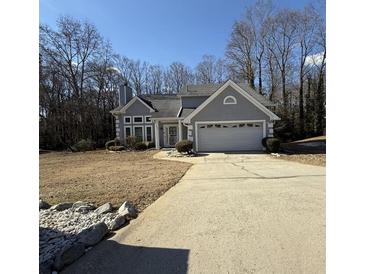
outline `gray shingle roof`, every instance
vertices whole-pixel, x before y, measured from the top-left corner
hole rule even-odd
[[[184,87],[182,91],[176,95],[139,95],[138,97],[144,101],[144,102],[157,111],[151,114],[153,118],[170,117],[168,118],[176,117],[179,113],[181,105],[180,102],[180,96],[210,96],[221,87],[224,83],[219,84],[190,85]],[[259,93],[245,84],[237,83],[254,98],[265,106],[275,106],[275,104]],[[188,116],[192,112],[194,111],[194,108],[183,108],[181,112],[179,117],[183,118]],[[121,110],[123,106],[118,107],[111,111],[116,112]]]
[[[147,104],[150,103],[150,106],[156,110],[156,112],[152,113],[152,118],[169,117],[177,117],[178,113],[180,109],[180,98],[175,95],[142,95],[144,96],[140,96]]]
[[[179,116],[180,118],[184,118],[186,117],[196,109],[194,108],[183,108]]]
[[[113,112],[117,112],[121,110],[123,107],[124,106],[118,106],[118,107],[110,111],[113,113]]]
[[[211,95],[223,85],[225,83],[220,83],[222,84],[215,84],[193,85],[186,85],[180,93],[177,94],[180,96],[209,96]],[[276,104],[272,102],[264,96],[260,94],[255,90],[251,88],[247,85],[243,83],[237,83],[237,84],[250,94],[253,97],[265,106],[275,106]]]
[[[208,96],[215,92],[215,91],[221,87],[224,83],[220,83],[222,84],[211,84],[191,85],[186,85],[178,95],[183,96]]]
[[[167,117],[177,117],[178,113],[180,109],[180,98],[175,95],[139,95],[138,97],[142,100],[148,105],[152,108],[156,110],[156,112],[152,113],[152,118]],[[116,112],[120,111],[123,107],[124,106],[118,106],[118,107],[112,110],[111,112]]]

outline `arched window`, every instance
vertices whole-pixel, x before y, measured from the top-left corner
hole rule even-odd
[[[224,98],[223,104],[237,104],[236,98],[232,96],[228,96]]]

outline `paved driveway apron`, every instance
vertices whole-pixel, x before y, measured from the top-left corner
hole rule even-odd
[[[120,230],[110,239],[101,243],[68,268],[64,273],[325,273],[325,168],[274,159],[264,154],[231,154],[217,153],[201,157],[177,159],[181,161],[190,161],[195,163],[177,185],[172,188],[126,227]],[[161,152],[156,156],[164,158],[165,153]]]

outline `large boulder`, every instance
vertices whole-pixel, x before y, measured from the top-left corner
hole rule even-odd
[[[78,201],[74,203],[71,208],[73,211],[85,214],[95,209],[95,205],[91,203],[79,201]]]
[[[117,230],[118,229],[123,225],[125,224],[126,220],[125,216],[121,215],[118,215],[111,223],[110,221],[109,227],[111,231]]]
[[[96,244],[101,241],[104,237],[109,231],[107,225],[103,222],[101,222],[88,228],[82,231],[79,235],[80,239],[79,242],[86,245],[86,247],[95,245]]]
[[[57,204],[51,207],[51,209],[58,210],[56,211],[61,211],[71,208],[73,205],[73,203],[59,203],[61,204]]]
[[[41,199],[39,201],[39,209],[47,209],[51,207],[49,204]]]
[[[65,266],[70,264],[76,260],[80,257],[85,253],[85,245],[80,243],[76,243],[78,244],[71,245],[64,248],[57,254],[54,263],[54,267],[56,270],[60,270]]]
[[[112,204],[110,203],[106,203],[96,209],[95,210],[94,212],[99,215],[102,214],[108,213],[108,212],[112,211],[113,207],[112,209]]]
[[[125,202],[124,202],[118,210],[119,215],[121,215],[125,217],[127,219],[132,219],[137,217],[138,213],[137,209],[134,206],[131,202],[127,201]]]

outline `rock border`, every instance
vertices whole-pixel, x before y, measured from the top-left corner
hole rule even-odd
[[[106,203],[96,208],[94,204],[86,202],[78,201],[74,203],[61,203],[52,206],[41,200],[39,202],[39,264],[40,273],[49,274],[54,273],[51,271],[60,271],[66,266],[71,264],[110,234],[111,231],[115,231],[128,224],[130,220],[138,217],[138,211],[131,202],[125,201],[116,211],[113,207],[111,203]]]
[[[175,158],[184,157],[195,157],[196,155],[196,153],[189,153],[191,154],[185,153],[181,153],[176,150],[177,149],[173,149],[168,151],[167,152],[167,157],[177,157]]]

